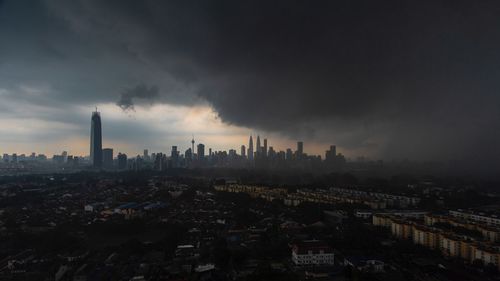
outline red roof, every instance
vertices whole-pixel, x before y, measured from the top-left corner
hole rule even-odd
[[[310,250],[313,254],[320,254],[322,250],[324,254],[325,253],[333,253],[333,249],[327,244],[323,241],[314,240],[310,240],[308,241],[304,241],[296,243],[293,246],[292,251],[296,253],[297,254],[308,254]]]

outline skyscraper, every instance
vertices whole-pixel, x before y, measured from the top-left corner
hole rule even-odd
[[[203,160],[205,157],[205,148],[204,144],[199,143],[197,147],[197,152],[198,158],[199,160]]]
[[[292,160],[292,156],[293,154],[292,149],[288,148],[286,151],[286,160],[290,161]]]
[[[179,153],[178,148],[177,150],[177,146],[172,146],[171,151],[171,157],[177,157]]]
[[[249,143],[248,154],[248,158],[249,160],[253,160],[254,156],[253,141],[252,136],[250,136]]]
[[[193,160],[193,153],[191,148],[188,148],[185,152],[185,157],[186,161],[190,161]]]
[[[296,154],[297,159],[302,159],[303,155],[303,143],[304,142],[300,141],[298,142],[297,143],[297,156]]]
[[[241,148],[241,156],[244,158],[246,158],[246,149],[245,145],[242,145]]]
[[[127,168],[127,155],[122,153],[119,153],[117,157],[118,163],[118,169],[123,170]]]
[[[336,156],[336,147],[335,145],[331,145],[329,150],[327,152],[326,150],[325,160],[328,161],[334,161]]]
[[[171,161],[172,167],[178,167],[179,161],[179,154],[180,154],[177,148],[177,146],[172,146],[171,153]]]
[[[264,142],[263,151],[263,153],[262,153],[264,157],[267,157],[268,153],[268,148],[267,139],[265,138],[263,142]]]
[[[103,167],[109,169],[113,167],[113,149],[111,148],[104,148],[103,150],[102,148],[103,163]]]
[[[90,159],[93,167],[98,168],[102,167],[102,136],[101,121],[100,114],[97,110],[92,113],[91,122],[91,129],[90,152]]]
[[[256,148],[255,150],[257,155],[260,155],[261,154],[261,150],[262,150],[260,141],[260,137],[258,134],[256,144]]]
[[[164,154],[160,152],[161,153],[156,153],[154,160],[153,158],[154,163],[153,166],[154,170],[160,171],[164,170],[165,162],[166,159]]]

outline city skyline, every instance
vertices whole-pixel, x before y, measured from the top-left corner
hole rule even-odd
[[[218,135],[210,134],[202,134],[180,135],[159,146],[145,144],[143,147],[139,145],[133,148],[126,148],[128,146],[120,145],[120,141],[114,142],[115,139],[107,137],[107,129],[112,129],[106,123],[110,120],[106,120],[106,112],[102,112],[100,108],[99,111],[92,112],[91,121],[92,121],[96,112],[101,123],[101,117],[104,121],[98,126],[102,126],[102,140],[101,149],[112,148],[117,152],[121,152],[131,156],[141,155],[141,152],[146,149],[152,152],[162,152],[170,153],[171,146],[178,146],[180,152],[192,147],[192,138],[196,137],[195,146],[201,142],[207,146],[207,151],[209,147],[216,151],[228,151],[232,149],[238,150],[245,143],[244,139],[248,139],[249,136],[257,137],[262,135],[271,136],[275,136],[278,140],[271,139],[271,147],[274,143],[274,148],[280,150],[285,150],[291,147],[295,147],[297,140],[288,139],[279,141],[280,136],[269,133],[261,132],[261,133],[250,130],[240,130],[242,134],[248,131],[247,135],[230,135],[233,143],[223,146],[217,145],[217,143],[212,139]],[[92,134],[93,130],[91,122],[89,127],[87,111],[86,129],[80,133],[87,134],[81,137],[81,142],[76,145],[70,142],[55,149],[51,150],[44,150],[28,149],[24,151],[8,151],[1,149],[6,146],[0,147],[0,154],[15,154],[20,155],[22,154],[29,155],[33,153],[45,155],[49,157],[53,155],[60,155],[64,150],[75,156],[92,158],[89,149],[89,137],[92,141]],[[309,153],[316,155],[321,155],[324,159],[324,152],[330,145],[330,143],[326,144],[312,142],[310,147],[308,144]],[[256,153],[257,144],[254,144],[254,148],[253,152]],[[131,137],[134,131],[133,128],[130,129]],[[264,147],[264,143],[260,146]]]
[[[102,129],[101,114],[97,108],[92,112],[91,121],[90,144],[90,149],[89,160],[93,168],[100,168],[106,165],[106,160],[109,161],[115,159],[113,156],[113,148],[102,148]],[[256,158],[267,157],[269,152],[283,153],[291,147],[281,149],[273,146],[268,146],[268,138],[263,138],[263,144],[261,144],[259,134],[256,135],[257,139],[255,146],[253,144],[253,139],[254,135],[250,134],[249,139],[248,150],[245,150],[245,145],[241,145],[241,151],[240,156],[248,160],[252,161]],[[207,146],[209,153],[205,155],[205,144],[200,142],[197,143],[193,135],[188,148],[184,154],[178,150],[178,145],[173,145],[170,150],[171,158],[182,156],[186,158],[198,159],[212,156],[212,153],[225,152],[231,154],[232,150],[236,154],[237,149],[217,150],[213,150],[210,145]],[[307,154],[304,150],[304,141],[297,141],[295,153],[298,159]],[[330,150],[326,150],[324,156],[311,154],[310,156],[318,156],[323,159],[336,156],[336,152],[335,145],[330,145]],[[149,157],[149,148],[143,149],[143,155],[137,154],[138,158],[140,156],[144,158]],[[163,154],[162,150],[157,152],[151,152],[154,154]],[[127,153],[119,152],[116,159],[119,159],[119,155]],[[329,154],[333,151],[333,155]],[[135,154],[129,155],[134,156]]]
[[[33,172],[42,167],[53,169],[71,170],[86,169],[111,171],[130,170],[150,170],[163,171],[173,168],[219,168],[272,169],[277,170],[294,169],[316,171],[342,171],[346,163],[346,157],[341,153],[337,154],[336,145],[330,145],[323,155],[319,154],[308,154],[304,149],[304,141],[297,141],[295,148],[278,148],[268,144],[268,139],[264,136],[256,135],[256,142],[254,147],[253,139],[254,135],[249,136],[248,150],[245,149],[245,144],[241,145],[240,155],[236,149],[222,150],[217,150],[200,142],[197,143],[193,135],[190,142],[191,146],[183,153],[179,150],[177,145],[171,145],[170,154],[163,151],[155,151],[149,154],[149,149],[143,149],[143,154],[127,154],[119,151],[115,158],[114,148],[110,147],[103,148],[103,135],[101,113],[97,107],[91,112],[90,125],[90,153],[88,157],[77,156],[64,151],[60,154],[55,154],[50,158],[46,155],[33,152],[29,155],[13,153],[14,154],[3,153],[1,160],[5,171],[28,170]]]

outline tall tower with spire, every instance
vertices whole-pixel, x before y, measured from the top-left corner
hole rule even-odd
[[[249,160],[253,160],[254,156],[253,141],[251,134],[249,140],[248,154],[248,158]]]

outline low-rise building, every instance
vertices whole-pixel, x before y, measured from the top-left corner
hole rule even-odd
[[[452,216],[463,219],[477,222],[493,226],[500,226],[500,218],[495,214],[486,214],[486,213],[470,211],[466,210],[459,209],[457,210],[450,210],[449,213]]]
[[[294,244],[292,248],[292,259],[293,263],[297,266],[304,266],[327,265],[334,265],[334,253],[332,248],[322,241],[314,240],[307,240]]]

